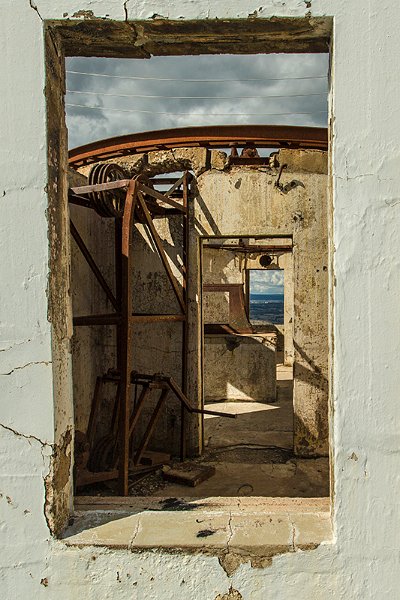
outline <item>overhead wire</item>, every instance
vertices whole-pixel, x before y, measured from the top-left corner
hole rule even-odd
[[[118,109],[109,107],[97,107],[71,103],[66,103],[66,106],[72,107],[76,107],[94,110],[108,111],[128,113],[139,113],[163,115],[182,116],[198,116],[202,117],[225,116],[277,116],[300,115],[309,115],[313,114],[326,113],[327,110],[314,111],[308,112],[291,112],[269,113],[206,113],[208,114],[200,113],[164,112],[133,109]]]
[[[75,90],[70,90],[66,89],[67,93],[102,96],[117,97],[142,98],[149,99],[209,99],[216,100],[239,99],[258,99],[281,98],[293,98],[315,96],[326,96],[326,93],[293,94],[260,96],[223,96],[225,97],[217,96],[175,96],[153,95],[129,94],[116,94],[103,92],[99,92]]]
[[[323,79],[327,79],[327,75],[326,75],[291,77],[271,78],[259,78],[237,79],[204,79],[168,78],[154,77],[113,75],[102,73],[95,73],[67,70],[66,73],[71,74],[99,77],[111,78],[129,80],[140,80],[163,81],[184,82],[207,83],[216,83],[239,82],[266,81],[304,80]]]

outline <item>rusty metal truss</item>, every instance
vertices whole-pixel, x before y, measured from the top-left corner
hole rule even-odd
[[[70,150],[69,155],[69,163],[71,167],[76,168],[97,162],[124,156],[182,147],[226,148],[230,146],[236,147],[278,148],[285,147],[294,149],[298,148],[328,150],[328,132],[326,128],[304,127],[273,125],[224,125],[218,126],[180,128],[131,134],[98,141]],[[244,152],[241,158],[246,161],[250,159],[262,162],[257,156],[249,157],[248,152]]]
[[[84,442],[86,459],[79,462],[76,477],[77,485],[109,480],[118,476],[120,494],[126,496],[129,492],[130,457],[136,428],[150,389],[160,389],[160,396],[141,440],[136,440],[138,447],[133,458],[133,469],[142,474],[140,460],[146,449],[162,407],[172,393],[181,404],[181,461],[186,457],[186,413],[211,414],[229,418],[233,415],[193,407],[186,395],[188,341],[187,336],[188,298],[187,288],[189,268],[188,253],[189,228],[188,221],[188,203],[191,196],[190,182],[193,176],[186,171],[181,178],[148,179],[142,175],[126,180],[117,164],[95,165],[89,177],[90,185],[69,188],[69,201],[93,210],[103,217],[113,218],[115,222],[115,294],[104,277],[73,222],[70,220],[70,232],[83,256],[114,309],[112,313],[73,316],[73,326],[115,325],[117,329],[117,367],[97,378],[92,403],[88,427]],[[145,224],[149,235],[157,251],[179,306],[178,312],[174,314],[139,314],[134,312],[133,301],[132,253],[133,233],[136,222]],[[133,346],[133,332],[135,324],[166,321],[182,323],[182,390],[171,377],[159,375],[137,375],[132,370]],[[175,276],[152,219],[180,215],[182,219],[183,233],[182,260],[182,285]],[[110,431],[94,448],[96,422],[99,409],[101,386],[107,382],[113,382],[117,384]],[[137,405],[131,409],[132,385],[143,387]],[[160,192],[154,188],[157,183],[171,186],[168,191]],[[97,467],[93,473],[87,468],[88,462]]]
[[[108,314],[95,314],[73,317],[73,326],[113,325],[117,326],[117,366],[114,376],[118,379],[117,396],[118,416],[113,419],[112,429],[116,435],[115,443],[118,447],[119,465],[119,488],[122,495],[128,495],[128,483],[131,440],[137,421],[132,426],[131,403],[132,367],[133,349],[132,344],[133,328],[136,323],[174,321],[182,324],[182,395],[186,392],[185,387],[187,356],[187,305],[188,253],[188,203],[191,175],[186,172],[179,178],[162,178],[162,184],[172,184],[168,191],[162,193],[154,188],[158,181],[139,176],[130,180],[124,179],[118,165],[96,165],[89,178],[90,185],[74,187],[69,190],[69,201],[93,210],[103,217],[113,218],[115,222],[115,253],[116,261],[114,293],[104,277],[73,222],[69,223],[71,234],[101,287],[104,291],[114,310]],[[132,279],[132,242],[135,223],[145,223],[152,242],[156,248],[178,303],[179,309],[176,314],[138,314],[134,312],[132,297],[134,283]],[[161,240],[153,222],[154,218],[166,217],[172,214],[181,215],[183,223],[183,238],[182,267],[183,285],[179,284],[172,270]],[[93,443],[93,421],[98,408],[99,378],[92,403],[92,414],[89,425],[88,442]],[[183,422],[181,444],[183,458],[185,431]],[[187,406],[182,406],[182,421],[190,404],[187,399]],[[166,399],[166,394],[162,394],[163,403]]]

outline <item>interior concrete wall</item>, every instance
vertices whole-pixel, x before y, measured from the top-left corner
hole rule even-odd
[[[398,147],[400,124],[398,116],[399,78],[392,75],[399,54],[398,34],[400,19],[397,0],[381,0],[380,4],[358,0],[268,1],[261,7],[252,0],[211,3],[156,0],[150,4],[136,1],[104,0],[66,0],[57,4],[50,0],[14,3],[0,0],[2,30],[0,71],[3,109],[0,114],[2,170],[1,198],[1,353],[1,499],[2,542],[0,585],[3,598],[56,598],[62,600],[82,596],[90,600],[108,596],[121,600],[129,598],[226,598],[303,600],[328,597],[361,600],[398,596],[398,526],[400,511],[398,499],[399,447],[398,357],[400,349],[400,326],[396,318],[400,288],[400,261],[393,250],[400,235]],[[184,21],[201,20],[205,27],[215,19],[237,18],[251,35],[253,22],[276,17],[307,18],[333,16],[334,24],[332,55],[331,189],[332,195],[330,263],[331,299],[331,389],[332,483],[334,542],[276,557],[256,569],[248,561],[228,576],[217,558],[201,552],[192,554],[71,547],[54,538],[45,515],[46,487],[55,451],[55,379],[58,370],[53,368],[51,307],[46,293],[50,253],[48,241],[49,177],[47,162],[44,32],[43,19],[59,19],[80,24],[82,34],[90,29],[85,16],[99,17],[104,28],[114,19],[124,24],[126,18],[153,24],[155,15]],[[71,422],[71,401],[57,417],[59,431],[67,432]],[[64,389],[71,389],[71,370],[61,370]],[[68,355],[68,336],[59,336]],[[86,52],[91,43],[89,33],[81,52]],[[105,35],[95,39],[99,48],[105,41]]]
[[[272,333],[249,335],[204,334],[204,402],[227,401],[252,401],[264,403],[276,402],[276,334]]]
[[[283,330],[284,340],[284,364],[289,365],[293,365],[295,360],[294,341],[294,288],[293,265],[293,257],[292,253],[288,253],[281,256],[279,260],[279,265],[284,271],[284,326]]]

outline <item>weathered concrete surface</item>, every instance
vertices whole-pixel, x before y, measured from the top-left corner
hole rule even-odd
[[[226,153],[216,150],[210,150],[206,148],[178,148],[167,150],[150,152],[146,154],[140,154],[111,159],[103,162],[109,162],[116,163],[124,169],[127,177],[131,177],[143,173],[150,177],[165,173],[173,173],[187,170],[191,171],[197,176],[211,168],[222,170],[227,167],[229,159]],[[87,177],[93,165],[87,165],[79,168],[79,172]]]
[[[104,548],[70,548],[51,537],[43,511],[45,496],[44,478],[49,472],[50,443],[54,441],[54,394],[52,366],[32,363],[51,360],[51,328],[47,318],[49,300],[45,292],[49,271],[46,120],[45,69],[42,19],[73,19],[83,36],[82,53],[108,45],[110,54],[116,39],[94,35],[80,10],[92,11],[106,30],[111,18],[125,22],[124,3],[118,0],[66,0],[62,4],[49,0],[13,3],[1,0],[2,34],[0,42],[4,60],[0,64],[3,109],[0,114],[0,128],[2,132],[1,231],[1,312],[1,454],[1,493],[2,545],[0,578],[1,592],[5,598],[71,599],[74,595],[92,600],[108,596],[121,600],[139,596],[194,600],[227,596],[231,588],[247,600],[301,600],[330,597],[357,600],[397,597],[399,584],[397,547],[400,510],[398,499],[399,447],[398,357],[400,352],[400,326],[396,318],[400,293],[400,261],[393,251],[400,236],[398,146],[400,123],[398,116],[399,78],[393,76],[393,66],[399,54],[398,35],[400,20],[397,0],[382,0],[379,4],[356,0],[315,0],[311,2],[269,0],[262,8],[252,0],[225,2],[176,2],[157,0],[150,4],[131,0],[125,4],[128,18],[150,20],[156,14],[175,20],[214,21],[223,39],[223,18],[239,19],[251,38],[253,23],[276,17],[333,17],[335,36],[332,46],[330,108],[332,117],[330,266],[332,442],[334,539],[312,551],[288,553],[254,569],[249,562],[228,575],[216,558],[203,554],[115,551]],[[72,394],[62,409],[67,416],[72,413]],[[241,45],[240,35],[230,39],[231,51]],[[287,46],[292,51],[298,41],[295,35]],[[71,387],[71,373],[64,378],[65,388]]]
[[[205,334],[204,339],[204,401],[239,400],[249,400],[261,402],[274,402],[276,398],[276,334],[242,335],[231,335]]]
[[[286,168],[281,178],[282,189],[278,189],[275,184],[279,169],[255,170],[241,167],[222,172],[210,171],[200,176],[197,181],[198,192],[194,207],[194,218],[198,235],[271,237],[280,235],[293,238],[293,316],[294,373],[295,451],[302,455],[327,455],[328,449],[328,280],[327,179],[324,174],[311,174],[305,171],[293,172]],[[309,164],[310,151],[295,158],[296,169],[301,169],[303,161]],[[321,154],[317,151],[317,158],[321,161]]]
[[[272,404],[267,404],[247,401],[227,402],[214,402],[211,408],[218,411],[236,414],[237,416],[235,420],[209,415],[205,417],[205,424],[204,433],[206,450],[211,451],[215,448],[219,448],[239,446],[243,448],[248,448],[250,444],[261,448],[274,447],[293,451],[293,380],[292,367],[278,363],[277,368],[277,400]],[[264,495],[271,496],[271,492],[268,487]]]
[[[214,284],[241,284],[245,286],[246,279],[245,262],[242,255],[228,250],[218,250],[208,247],[204,247],[202,251],[202,281],[203,285]],[[203,320],[204,324],[229,324],[229,293],[223,292],[208,292],[203,290],[202,296],[203,304]]]
[[[258,555],[264,558],[287,552],[305,549],[311,544],[315,546],[331,538],[331,529],[329,512],[325,499],[308,499],[291,501],[287,499],[276,502],[263,498],[254,498],[257,503],[247,499],[238,499],[237,505],[226,503],[226,509],[220,498],[210,498],[205,506],[193,499],[187,499],[183,501],[189,509],[180,513],[181,527],[177,527],[174,512],[161,510],[162,500],[157,503],[146,498],[147,503],[154,506],[146,512],[129,509],[119,512],[109,510],[100,515],[93,511],[81,512],[73,526],[66,533],[64,540],[68,546],[89,547],[107,546],[116,549],[154,549],[162,547],[175,551],[204,550],[204,538],[207,538],[207,554],[223,557],[228,554],[237,554],[245,559],[254,554],[254,548],[258,548]]]

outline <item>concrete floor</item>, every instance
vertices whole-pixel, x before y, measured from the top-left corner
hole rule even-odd
[[[277,370],[277,401],[272,404],[264,404],[253,402],[225,402],[213,403],[208,406],[218,411],[235,413],[239,416],[234,420],[221,417],[207,416],[205,420],[205,451],[202,457],[195,462],[214,466],[217,472],[214,476],[193,488],[170,483],[153,492],[154,496],[166,496],[177,497],[188,496],[196,498],[218,496],[226,497],[234,496],[317,497],[329,496],[329,470],[328,459],[297,459],[293,457],[293,404],[292,397],[293,383],[292,368],[278,363]]]
[[[218,448],[242,444],[254,446],[273,446],[291,450],[293,446],[293,406],[292,395],[293,384],[292,367],[278,364],[277,369],[277,399],[275,403],[267,404],[247,401],[241,402],[223,402],[213,403],[208,406],[210,409],[238,415],[236,420],[205,415],[205,431],[204,436],[206,449]]]
[[[166,482],[162,477],[161,470],[150,474],[131,484],[130,495],[140,497],[175,498],[191,497],[195,499],[217,497],[239,497],[249,496],[264,497],[321,498],[329,496],[329,462],[327,458],[311,459],[298,459],[293,456],[293,372],[292,367],[277,364],[277,401],[269,404],[248,401],[211,403],[209,407],[214,410],[238,414],[236,419],[211,416],[205,416],[205,449],[203,455],[190,463],[205,465],[212,465],[215,469],[215,475],[195,487]],[[117,493],[116,482],[110,482],[101,489],[85,490],[85,494],[99,496]]]

